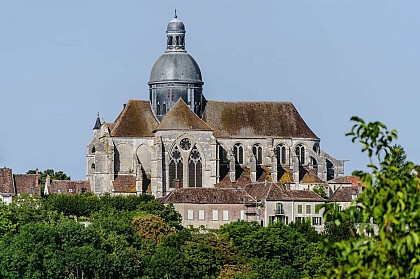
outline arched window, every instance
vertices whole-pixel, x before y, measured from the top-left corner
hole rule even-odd
[[[166,103],[164,103],[162,109],[162,114],[166,114],[167,110],[166,112],[167,107],[166,109]]]
[[[313,147],[313,151],[316,153],[320,152],[319,151],[319,144],[317,143],[315,143]]]
[[[304,165],[305,163],[305,149],[303,145],[302,144],[298,144],[295,149],[296,155],[297,155],[300,162],[300,165]]]
[[[182,155],[178,148],[179,147],[175,147],[171,153],[170,157],[169,170],[169,187],[174,189],[175,185],[175,181],[179,181],[179,185],[181,189],[182,188],[183,182],[183,166]]]
[[[275,152],[278,164],[286,164],[287,160],[286,155],[286,149],[285,145],[281,144],[277,145]]]
[[[194,146],[194,147],[191,151],[189,159],[188,168],[189,168],[188,172],[189,178],[189,187],[202,187],[202,162],[200,154],[196,146]]]
[[[96,151],[96,149],[94,145],[91,151],[91,153],[95,153]]]
[[[331,161],[330,160],[326,160],[327,170],[327,180],[335,179],[334,178],[335,174],[334,169],[334,167]]]
[[[257,162],[257,164],[262,164],[262,148],[260,144],[254,144],[252,149],[254,157],[256,158]]]
[[[158,101],[156,109],[157,115],[161,115],[161,111],[159,102]]]
[[[168,39],[169,39],[168,45],[172,45],[173,43],[173,37],[171,36],[170,35]]]
[[[234,145],[233,149],[233,153],[236,160],[238,164],[243,164],[244,162],[244,153],[243,146],[239,143],[238,143]]]
[[[311,158],[310,156],[311,162],[313,168],[317,173],[318,168],[318,164],[316,159],[315,158],[311,156]]]

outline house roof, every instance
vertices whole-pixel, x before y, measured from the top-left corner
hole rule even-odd
[[[13,182],[13,178],[12,169],[4,167],[5,168],[0,168],[0,194],[15,194],[15,190]]]
[[[114,192],[125,193],[136,193],[136,177],[132,175],[117,175],[114,179],[113,185],[114,191]]]
[[[351,202],[353,199],[353,197],[358,195],[359,193],[359,191],[357,187],[340,187],[331,195],[330,199],[331,201],[340,202]]]
[[[154,114],[151,108],[149,101],[145,100],[129,100],[127,104],[115,121],[115,126],[109,125],[107,126],[113,129],[111,131],[111,136],[116,137],[154,137],[153,132],[157,127],[159,123]]]
[[[13,176],[15,177],[14,178],[16,190],[17,193],[20,194],[28,193],[41,194],[41,190],[38,179],[39,179],[38,175],[34,174],[17,174]]]
[[[91,190],[90,184],[89,181],[80,181],[60,180],[53,180],[50,185],[49,189],[49,193],[52,194],[60,193],[67,194],[76,194],[86,192],[90,192]]]
[[[187,188],[175,189],[165,197],[163,202],[167,204],[170,203],[182,203],[205,204],[252,204],[256,201],[243,189],[238,187],[239,188]]]
[[[332,180],[328,181],[328,183],[333,184],[350,184],[353,186],[365,186],[364,183],[360,182],[360,177],[356,176],[343,176]]]
[[[281,137],[318,138],[304,121],[292,103],[288,102],[235,102],[207,101],[203,115],[203,120],[214,129],[214,136],[222,138],[224,137],[245,138],[260,136]]]
[[[156,130],[205,130],[210,131],[213,129],[208,125],[193,112],[191,110],[185,102],[180,98],[169,112],[163,119],[159,125]]]
[[[326,200],[317,194],[312,191],[308,190],[285,190],[273,189],[273,191],[270,191],[269,196],[268,194],[267,200],[276,201],[317,201],[321,202]]]
[[[254,183],[244,186],[245,191],[251,196],[259,200],[276,201],[325,201],[324,199],[312,191],[306,190],[285,190],[280,184],[270,183]]]

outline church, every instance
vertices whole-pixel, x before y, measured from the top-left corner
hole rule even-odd
[[[128,100],[114,122],[100,121],[99,114],[93,129],[93,137],[87,148],[87,178],[93,193],[132,194],[150,193],[159,198],[165,197],[175,189],[194,188],[229,188],[264,182],[286,185],[289,190],[307,190],[317,185],[323,185],[344,175],[344,161],[336,159],[321,149],[320,139],[307,125],[293,104],[289,102],[231,102],[208,100],[204,95],[204,84],[199,66],[193,57],[187,53],[185,46],[186,38],[185,24],[176,15],[168,24],[166,32],[166,50],[157,60],[151,69],[148,100]]]

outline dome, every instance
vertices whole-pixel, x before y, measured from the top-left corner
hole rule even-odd
[[[168,23],[167,28],[167,33],[174,32],[181,33],[185,33],[185,27],[183,22],[177,19],[179,18],[175,17]]]
[[[194,83],[198,83],[203,84],[201,73],[200,69],[197,63],[192,56],[185,52],[166,52],[158,58],[153,67],[150,76],[149,85],[155,83],[177,82]]]

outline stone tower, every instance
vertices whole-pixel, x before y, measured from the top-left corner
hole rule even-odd
[[[197,63],[192,56],[188,54],[185,48],[185,27],[183,22],[178,19],[175,11],[175,17],[167,24],[167,47],[165,53],[158,58],[153,67],[150,76],[149,85],[150,101],[157,118],[161,121],[179,99],[182,98],[192,111],[201,117],[204,107],[205,99],[202,93],[202,89],[203,83],[200,69]]]

